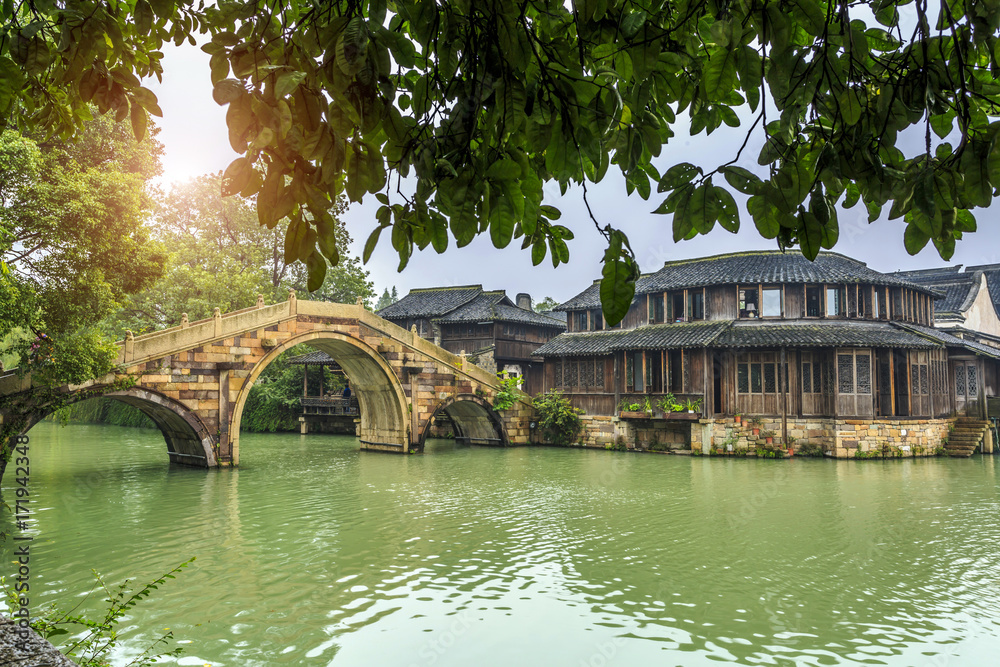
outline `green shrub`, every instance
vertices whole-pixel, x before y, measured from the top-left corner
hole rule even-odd
[[[494,410],[509,410],[515,403],[519,394],[519,388],[524,379],[516,376],[509,376],[506,372],[502,372],[497,374],[500,379],[501,390],[497,393],[493,404]]]
[[[561,392],[554,389],[534,397],[532,403],[538,414],[540,427],[546,440],[554,444],[568,445],[575,441],[582,428],[582,422],[580,418],[581,410],[572,406],[569,400],[564,398]]]

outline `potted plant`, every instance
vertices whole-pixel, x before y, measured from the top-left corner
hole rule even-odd
[[[757,436],[763,423],[763,419],[758,416],[754,416],[749,418],[749,422],[751,426],[753,435]]]
[[[793,436],[789,435],[786,439],[785,444],[787,448],[787,452],[788,456],[794,456],[794,444],[797,439]]]
[[[773,438],[775,434],[773,430],[764,430],[761,434],[764,438],[767,445],[773,444]]]
[[[683,406],[687,411],[690,415],[701,410],[702,398],[698,398],[697,400],[693,401],[689,400],[685,401]]]
[[[643,410],[643,404],[636,400],[625,397],[619,402],[619,416],[623,418],[644,418],[648,415]]]
[[[658,399],[656,403],[657,407],[663,412],[665,417],[674,411],[674,407],[677,405],[675,397],[673,393],[668,393]]]
[[[648,416],[652,417],[653,411],[653,407],[650,396],[646,395],[643,402],[642,409]]]
[[[742,413],[738,412],[736,412],[734,418],[736,426],[737,425],[741,425],[742,419]]]

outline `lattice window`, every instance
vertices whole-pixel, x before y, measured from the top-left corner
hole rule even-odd
[[[595,362],[595,382],[596,386],[600,387],[604,386],[604,359],[596,359]]]
[[[761,393],[762,389],[761,374],[762,376],[761,363],[754,363],[750,365],[751,389],[751,393]]]
[[[919,374],[919,365],[915,364],[911,364],[911,382],[910,386],[911,392],[915,394],[919,392],[920,383]]]
[[[559,387],[565,386],[563,384],[563,360],[557,358],[554,364],[554,386]]]
[[[630,389],[633,385],[633,378],[634,370],[633,359],[631,354],[625,354],[625,362],[626,387]]]
[[[581,376],[580,381],[582,386],[590,387],[594,386],[594,362],[591,360],[585,360],[580,362],[580,370]]]
[[[764,364],[763,370],[764,376],[764,393],[777,393],[775,368],[774,364]]]
[[[747,363],[740,363],[737,368],[737,385],[738,383],[737,391],[740,393],[749,393],[749,368]]]
[[[837,356],[838,360],[838,373],[839,379],[838,386],[840,394],[849,394],[854,393],[854,359],[853,355],[847,354],[841,354]]]
[[[925,395],[929,395],[930,391],[929,381],[928,376],[928,369],[927,365],[920,365],[920,390],[921,394]]]
[[[683,366],[683,390],[687,390],[691,387],[690,374],[691,368],[690,357],[682,362]]]
[[[835,366],[831,363],[826,363],[824,366],[824,375],[823,394],[828,396],[832,394],[836,385],[835,382]]]
[[[857,394],[871,394],[871,369],[870,356],[866,354],[860,354],[856,356]]]
[[[822,380],[822,372],[824,364],[817,360],[813,364],[813,389],[814,393],[823,393],[824,391],[829,391],[829,387],[824,387]]]
[[[812,384],[812,366],[810,362],[802,362],[802,373],[803,393],[813,393]]]
[[[966,378],[966,374],[964,371],[964,366],[958,366],[956,369],[956,394],[960,397],[964,397],[966,394],[965,382]]]
[[[579,386],[578,381],[578,371],[577,367],[578,365],[576,361],[566,361],[565,376],[566,386],[573,387]]]
[[[968,395],[970,398],[978,396],[978,389],[977,370],[976,366],[970,365],[967,366],[968,372]]]

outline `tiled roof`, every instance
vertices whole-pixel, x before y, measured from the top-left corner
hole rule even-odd
[[[950,347],[961,347],[975,353],[1000,360],[1000,349],[991,347],[980,343],[959,338],[942,330],[913,324],[896,323],[895,326],[902,328]]]
[[[893,274],[904,278],[939,293],[943,298],[937,300],[934,305],[936,318],[945,315],[958,315],[971,307],[980,289],[982,272],[972,271],[960,272],[961,264],[955,267],[899,272]]]
[[[783,346],[800,347],[888,347],[929,348],[940,347],[933,342],[887,323],[869,322],[829,322],[815,321],[790,323],[761,321],[751,322],[735,322],[732,327],[714,341],[713,347],[779,347]]]
[[[983,265],[967,267],[966,271],[982,271],[986,277],[987,281],[987,286],[997,314],[1000,318],[1000,264],[992,264],[990,265]]]
[[[869,268],[864,263],[836,253],[824,252],[811,262],[796,251],[784,252],[774,251],[750,251],[666,262],[662,268],[654,273],[641,275],[636,284],[636,295],[668,290],[727,284],[754,283],[832,283],[849,284],[860,283],[887,286],[907,286],[929,294],[934,294],[930,289],[893,274],[885,274]],[[599,307],[599,287],[596,283],[558,307],[564,310]]]
[[[339,364],[325,352],[319,351],[315,351],[302,355],[292,357],[286,360],[286,364],[297,365],[324,365],[339,368]]]
[[[730,320],[716,321],[649,325],[627,330],[615,329],[601,331],[564,333],[552,339],[532,353],[535,356],[557,356],[606,355],[618,350],[635,349],[662,349],[696,347],[702,347],[708,345],[732,324]]]
[[[565,329],[565,322],[544,314],[520,308],[513,304],[502,290],[482,293],[467,303],[438,319],[442,323],[480,322],[491,321],[511,322],[522,323],[561,329]]]
[[[431,318],[443,315],[467,303],[484,292],[481,285],[464,286],[425,288],[411,290],[408,294],[398,301],[378,311],[378,315],[387,319],[420,318]]]

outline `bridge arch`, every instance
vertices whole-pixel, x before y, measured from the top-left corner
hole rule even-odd
[[[363,341],[350,335],[334,331],[317,330],[291,337],[272,349],[258,361],[242,385],[231,413],[229,431],[234,466],[239,463],[239,442],[242,413],[251,388],[263,370],[284,351],[302,343],[327,353],[346,371],[360,406],[361,420],[359,435],[363,444],[375,448],[382,446],[401,447],[405,453],[410,450],[409,413],[408,403],[402,385],[390,366],[375,349]]]
[[[63,406],[96,398],[110,398],[132,406],[148,417],[156,426],[164,437],[171,462],[202,467],[213,467],[217,465],[213,434],[199,416],[180,402],[154,391],[140,387],[133,387],[95,395],[90,392],[83,392],[69,397]],[[34,412],[27,420],[23,433],[27,433],[31,428],[50,414],[52,410]]]
[[[463,440],[471,444],[481,444],[505,446],[510,442],[502,417],[495,411],[490,403],[481,397],[471,394],[459,394],[438,404],[422,428],[419,440],[419,446],[422,450],[434,420],[434,415],[443,412],[452,420],[456,440]]]

